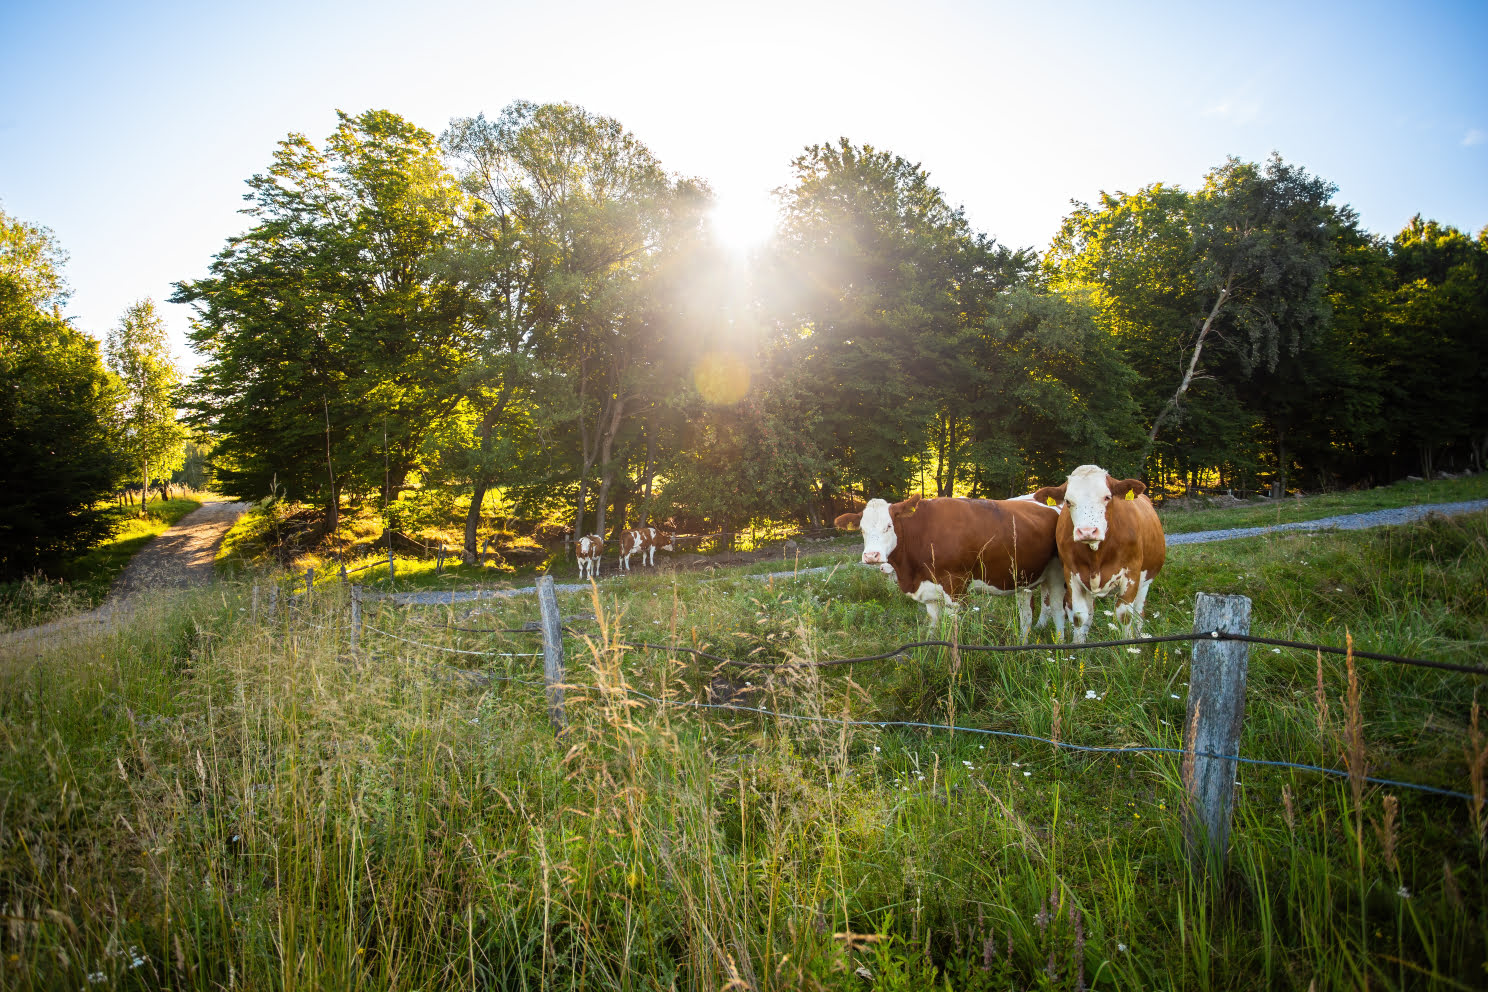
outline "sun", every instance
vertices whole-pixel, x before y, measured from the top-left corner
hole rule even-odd
[[[716,198],[710,217],[712,229],[720,244],[738,255],[748,255],[766,241],[774,232],[777,220],[776,206],[768,194],[721,193]]]

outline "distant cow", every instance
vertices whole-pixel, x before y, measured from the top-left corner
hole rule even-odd
[[[1041,488],[1033,495],[1037,501],[1062,505],[1056,533],[1059,555],[1063,562],[1066,587],[1065,604],[1074,626],[1073,637],[1076,642],[1086,641],[1097,597],[1116,596],[1119,600],[1113,613],[1118,621],[1139,635],[1146,598],[1151,584],[1165,562],[1165,538],[1160,521],[1141,481],[1135,479],[1117,480],[1095,465],[1083,465],[1072,472],[1063,486]]]
[[[580,569],[580,579],[590,577],[597,578],[604,546],[604,540],[599,534],[582,536],[576,543],[576,552]]]
[[[639,554],[643,563],[654,565],[654,555],[656,550],[674,551],[674,534],[654,527],[644,527],[621,532],[619,536],[620,548],[619,554],[621,566],[628,571],[630,567],[629,560],[632,555]]]
[[[861,526],[864,540],[863,563],[876,565],[886,574],[894,574],[903,593],[926,606],[931,621],[938,621],[943,605],[954,610],[956,602],[969,589],[997,594],[1017,594],[1021,635],[1026,639],[1032,624],[1032,594],[1036,587],[1042,592],[1040,626],[1052,621],[1062,637],[1064,612],[1057,607],[1063,596],[1063,578],[1055,548],[1054,529],[1058,512],[1027,497],[1010,500],[943,498],[924,500],[917,495],[893,505],[882,499],[870,500],[861,513],[841,514],[833,523],[842,530]]]

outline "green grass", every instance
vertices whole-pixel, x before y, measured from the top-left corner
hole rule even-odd
[[[201,505],[198,500],[179,498],[146,503],[146,515],[140,516],[138,507],[113,506],[107,511],[112,535],[99,545],[64,565],[59,576],[48,578],[35,577],[17,582],[0,585],[0,631],[17,629],[44,623],[75,612],[89,609],[101,603],[132,557],[154,538]]]
[[[0,842],[0,987],[87,987],[90,974],[115,987],[742,989],[1023,989],[1482,988],[1488,956],[1488,881],[1481,804],[1371,786],[1282,768],[1242,767],[1229,868],[1214,882],[1190,871],[1183,849],[1181,763],[1170,756],[1077,754],[1010,737],[845,725],[832,719],[949,721],[1094,745],[1179,745],[1187,674],[1184,651],[1154,648],[990,655],[936,651],[851,669],[713,672],[684,657],[618,647],[629,641],[677,642],[762,661],[865,653],[932,633],[922,611],[873,570],[846,568],[785,581],[654,570],[559,601],[579,635],[568,640],[567,731],[549,732],[538,658],[456,655],[379,636],[374,627],[428,644],[519,655],[538,649],[536,637],[451,630],[511,626],[538,616],[532,597],[435,608],[369,607],[359,651],[349,651],[345,592],[328,583],[302,613],[249,623],[246,586],[154,597],[119,632],[42,657],[0,663],[0,794],[7,796]],[[1150,633],[1189,630],[1197,590],[1252,596],[1255,632],[1361,647],[1479,663],[1488,631],[1488,513],[1386,530],[1175,548],[1149,602]],[[1359,661],[1354,708],[1345,661],[1257,647],[1251,657],[1242,754],[1343,768],[1347,718],[1357,710],[1371,773],[1478,793],[1466,754],[1482,748],[1473,677]],[[962,643],[1014,641],[1011,603],[972,599],[955,630]],[[710,688],[780,712],[826,717],[817,723],[655,705],[630,689],[682,703],[707,700]]]
[[[1175,534],[1206,530],[1264,526],[1317,519],[1334,515],[1425,504],[1465,501],[1488,498],[1488,473],[1452,480],[1404,481],[1367,490],[1349,491],[1275,500],[1259,499],[1243,506],[1221,508],[1211,507],[1192,509],[1163,508],[1159,514],[1166,532]]]

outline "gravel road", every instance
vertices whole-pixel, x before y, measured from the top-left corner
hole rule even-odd
[[[214,578],[214,555],[228,529],[250,507],[250,502],[206,502],[158,536],[130,560],[103,604],[93,610],[39,626],[0,635],[0,648],[16,647],[38,638],[90,633],[113,620],[127,614],[133,596],[146,589],[185,588],[206,585]]]
[[[1375,527],[1397,525],[1420,520],[1433,513],[1450,516],[1488,509],[1488,500],[1471,501],[1413,506],[1326,517],[1308,521],[1284,523],[1262,527],[1237,528],[1172,535],[1167,535],[1166,541],[1169,546],[1227,540],[1264,535],[1286,531],[1357,530]]]

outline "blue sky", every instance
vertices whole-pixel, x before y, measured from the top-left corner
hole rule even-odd
[[[1044,247],[1072,201],[1161,181],[1192,187],[1228,154],[1259,161],[1274,150],[1333,182],[1372,232],[1393,235],[1415,212],[1476,233],[1488,218],[1488,3],[1207,5],[1080,3],[621,3],[300,3],[208,4],[22,3],[0,0],[0,206],[14,216],[52,228],[68,252],[74,323],[100,336],[141,296],[164,302],[175,280],[201,276],[227,237],[241,230],[243,181],[268,164],[276,141],[294,130],[320,141],[334,128],[335,110],[392,109],[437,134],[455,116],[497,112],[513,99],[568,100],[621,120],[674,171],[710,180],[732,224],[757,230],[769,219],[769,190],[787,181],[790,161],[806,144],[847,136],[919,161],[977,228],[1010,245]],[[162,305],[183,359],[189,312]]]

